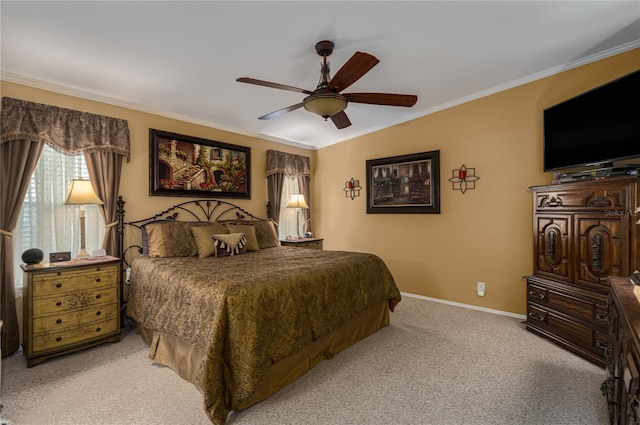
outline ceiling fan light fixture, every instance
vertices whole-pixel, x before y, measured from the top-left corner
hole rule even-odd
[[[337,93],[317,93],[306,97],[303,101],[304,108],[308,111],[316,114],[326,119],[327,119],[333,115],[342,111],[347,107],[348,102],[347,98]]]

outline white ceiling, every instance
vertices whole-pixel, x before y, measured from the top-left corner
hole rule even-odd
[[[414,1],[230,2],[216,1],[112,2],[0,1],[1,30],[1,79],[8,81],[149,112],[302,147],[319,148],[403,122],[495,92],[640,46],[640,1]],[[412,108],[351,104],[345,110],[353,125],[342,130],[301,108],[272,120],[257,120],[260,116],[302,101],[304,94],[235,82],[236,78],[243,76],[314,90],[320,75],[320,58],[314,50],[315,42],[326,39],[335,42],[335,51],[330,58],[332,75],[358,50],[377,56],[381,62],[346,91],[351,92],[383,92],[417,94],[419,102]]]

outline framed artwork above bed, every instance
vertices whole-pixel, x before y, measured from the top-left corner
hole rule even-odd
[[[163,196],[211,197],[220,198],[250,199],[250,148],[232,144],[183,135],[154,129],[150,129],[150,195]]]
[[[366,162],[367,194],[367,213],[407,213],[440,214],[439,150],[434,151],[368,160]]]

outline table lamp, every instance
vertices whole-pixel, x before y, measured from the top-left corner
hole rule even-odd
[[[299,231],[300,227],[299,224],[299,209],[303,208],[307,209],[310,207],[306,203],[303,194],[293,194],[292,197],[287,206],[287,208],[296,208],[296,239],[301,239]]]
[[[80,205],[80,225],[81,247],[80,251],[76,256],[78,259],[91,257],[86,251],[85,242],[85,212],[84,205],[91,204],[102,205],[103,203],[96,194],[93,188],[90,180],[76,179],[72,179],[70,187],[66,199],[64,202],[65,205]]]

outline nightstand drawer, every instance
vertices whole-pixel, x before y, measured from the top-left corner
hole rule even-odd
[[[60,295],[56,297],[40,298],[33,298],[32,315],[34,318],[39,316],[62,312],[71,312],[97,305],[114,302],[119,300],[118,289],[115,285],[99,287],[92,290],[78,291]]]
[[[67,312],[45,316],[37,317],[33,317],[33,333],[38,334],[44,332],[54,332],[71,327],[78,327],[96,320],[117,320],[118,304],[112,301],[111,303],[98,305],[94,307],[79,310],[72,312]]]
[[[118,332],[119,328],[119,324],[117,320],[104,320],[91,323],[75,328],[70,328],[58,331],[49,331],[39,334],[33,335],[32,348],[33,353],[54,350],[78,343],[85,342]]]
[[[78,270],[60,271],[52,273],[45,273],[33,276],[33,297],[41,297],[75,291],[88,289],[100,285],[108,284],[118,279],[118,265],[94,267],[88,269]]]

